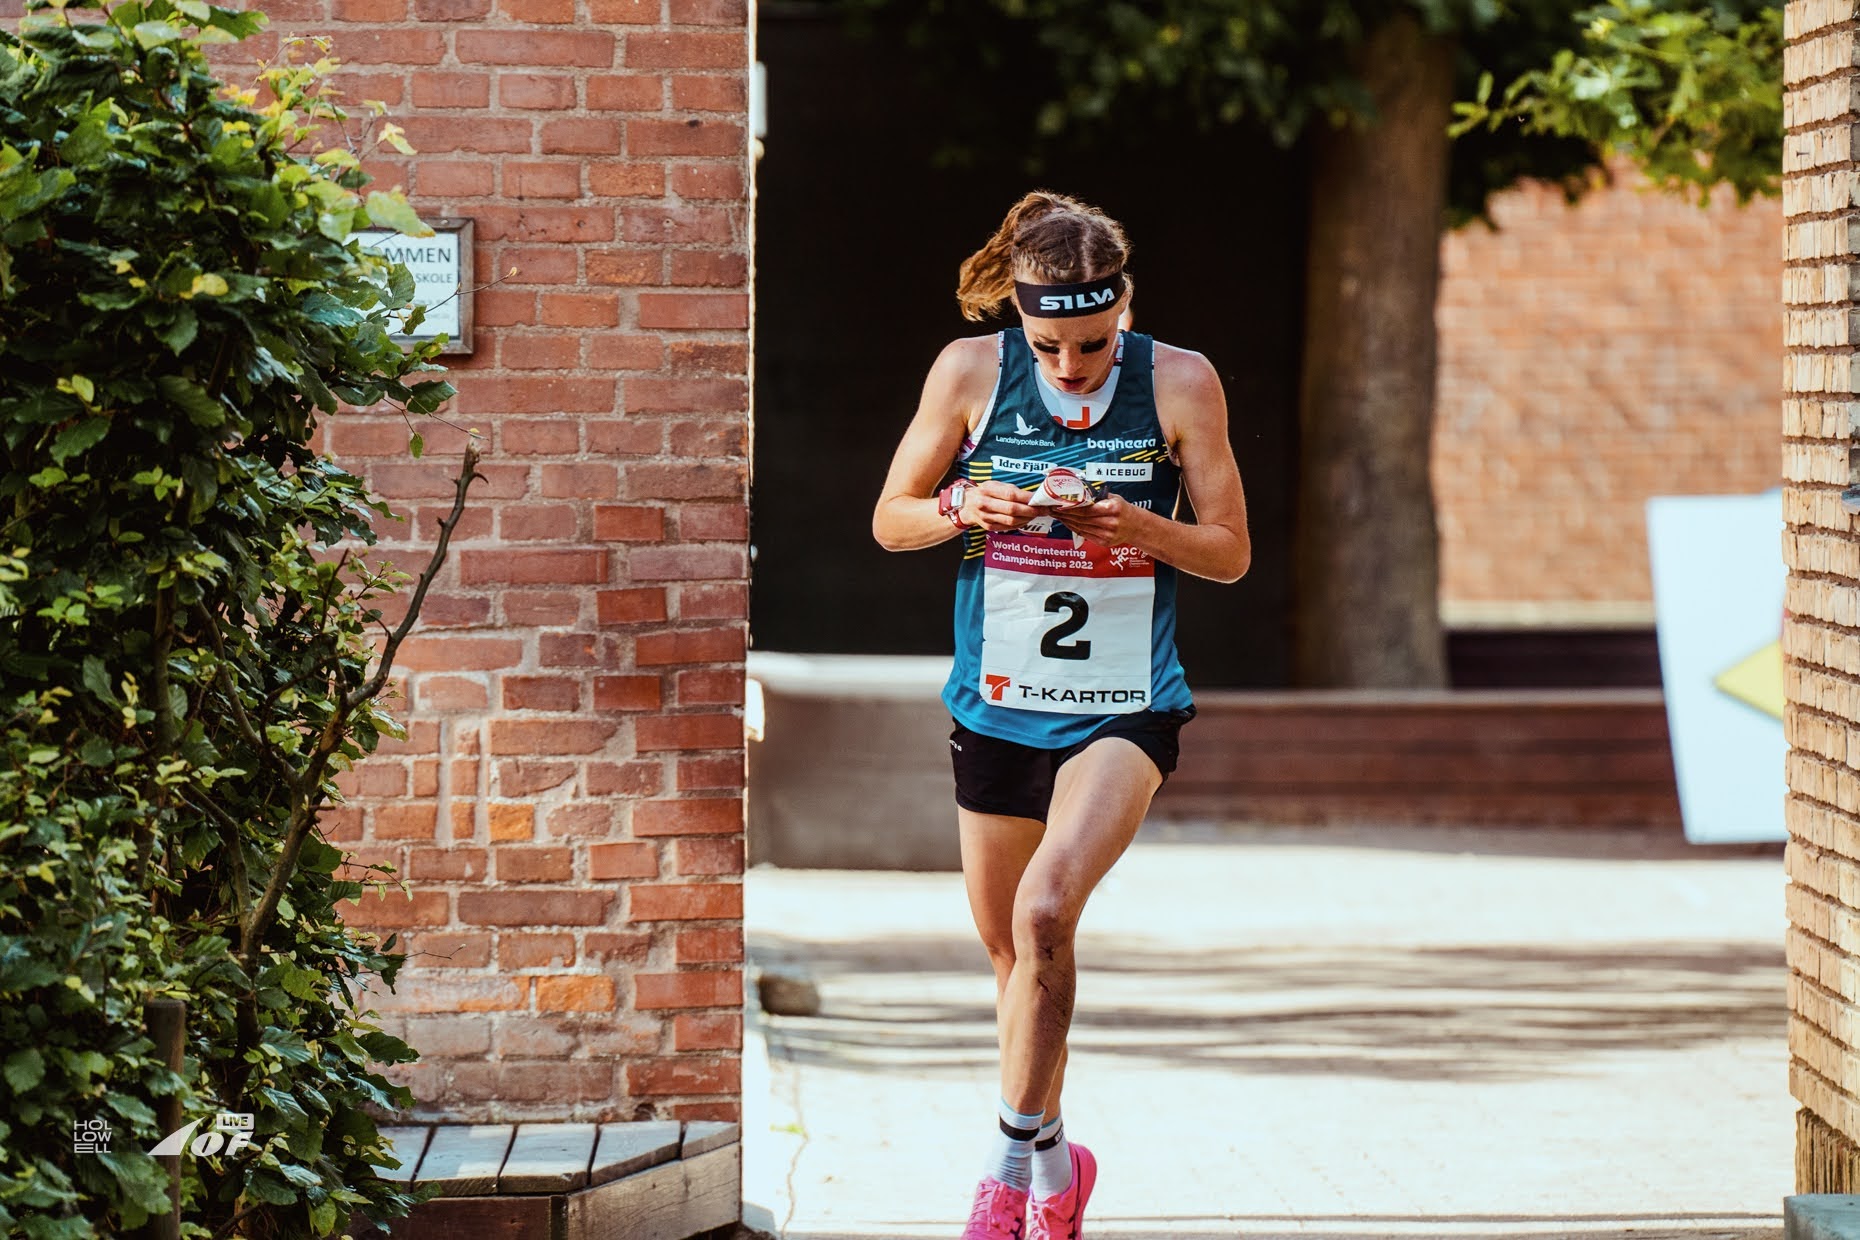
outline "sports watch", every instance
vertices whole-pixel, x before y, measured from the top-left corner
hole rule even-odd
[[[938,512],[960,530],[967,528],[961,512],[968,491],[974,484],[966,479],[958,479],[942,490],[938,496]]]

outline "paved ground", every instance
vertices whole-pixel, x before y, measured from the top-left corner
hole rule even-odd
[[[1694,849],[1666,836],[1535,831],[1150,828],[1093,900],[1081,932],[1082,979],[1066,1105],[1067,1129],[1098,1152],[1103,1170],[1087,1233],[1094,1240],[1314,1237],[1361,1240],[1385,1237],[1776,1238],[1791,1179],[1794,1105],[1787,1093],[1781,847]],[[825,1000],[818,1018],[767,1017],[750,1033],[745,1134],[749,1221],[790,1240],[956,1237],[978,1170],[996,1093],[991,981],[955,876],[756,870],[747,882],[753,964],[806,968]]]

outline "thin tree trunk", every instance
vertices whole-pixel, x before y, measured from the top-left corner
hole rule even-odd
[[[1361,71],[1379,112],[1375,123],[1315,135],[1304,364],[1301,389],[1301,465],[1297,527],[1296,677],[1301,685],[1335,687],[1432,687],[1446,684],[1444,641],[1438,617],[1438,536],[1429,469],[1437,352],[1435,312],[1446,187],[1454,54],[1449,39],[1428,34],[1413,17],[1400,16],[1375,29],[1363,47]]]

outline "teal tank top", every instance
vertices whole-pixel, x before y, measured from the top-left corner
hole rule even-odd
[[[1114,716],[1144,710],[1185,710],[1193,704],[1175,647],[1175,569],[1131,547],[1108,548],[1079,537],[1048,517],[1022,530],[996,534],[964,531],[954,613],[955,659],[942,696],[955,721],[978,733],[1041,748],[1064,748],[1083,739]],[[1153,338],[1132,332],[1120,333],[1121,364],[1108,409],[1088,429],[1071,429],[1053,417],[1043,396],[1036,361],[1022,331],[1013,328],[998,335],[1000,369],[992,406],[958,460],[959,476],[978,482],[999,480],[1034,491],[1050,467],[1068,466],[1131,502],[1173,519],[1179,502],[1181,473],[1166,444],[1153,397]]]

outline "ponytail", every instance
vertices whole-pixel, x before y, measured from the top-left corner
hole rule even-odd
[[[1047,283],[1072,283],[1103,278],[1124,269],[1130,250],[1121,225],[1097,209],[1067,196],[1036,190],[1015,203],[989,241],[961,264],[957,296],[965,318],[980,322],[1012,298],[1017,272]]]

